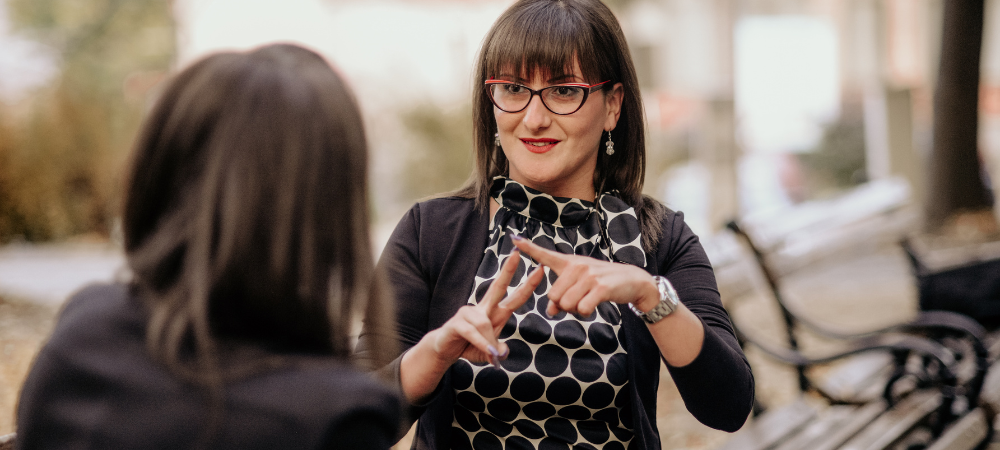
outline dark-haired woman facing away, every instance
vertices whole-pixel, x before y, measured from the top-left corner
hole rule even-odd
[[[476,170],[468,186],[456,194],[419,203],[398,224],[379,262],[393,281],[403,353],[389,368],[397,375],[407,400],[422,409],[413,446],[420,449],[660,449],[655,413],[661,357],[692,414],[707,426],[730,431],[740,428],[751,410],[754,380],[720,302],[713,271],[696,235],[686,226],[681,215],[642,195],[645,158],[642,103],[633,65],[620,26],[611,11],[598,0],[520,0],[501,15],[485,38],[476,67],[473,104]]]
[[[123,213],[125,249],[133,276],[130,283],[86,287],[66,303],[52,337],[38,356],[23,389],[17,416],[18,448],[283,448],[389,448],[399,428],[399,401],[394,392],[361,369],[386,364],[394,355],[391,301],[381,296],[369,248],[366,194],[366,142],[358,109],[348,87],[319,55],[294,45],[272,45],[245,53],[223,53],[207,57],[178,74],[166,88],[139,136],[131,165]],[[365,316],[377,342],[367,362],[352,358],[351,326],[358,316]]]

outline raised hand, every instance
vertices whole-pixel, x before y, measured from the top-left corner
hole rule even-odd
[[[507,288],[521,260],[519,252],[514,251],[508,258],[478,305],[468,305],[463,307],[439,329],[433,332],[433,349],[441,360],[449,365],[462,356],[472,362],[489,362],[496,365],[509,354],[509,350],[505,344],[499,342],[497,337],[513,312],[521,306],[533,292],[543,277],[543,271],[541,267],[536,268],[518,288],[507,297]]]
[[[549,301],[546,313],[552,316],[561,310],[586,316],[592,314],[596,309],[597,305],[603,302],[632,303],[639,309],[646,311],[654,307],[659,300],[659,294],[651,275],[641,268],[631,265],[608,262],[585,256],[564,254],[545,249],[524,238],[513,236],[513,242],[517,248],[540,264],[548,267],[559,276],[548,292]]]

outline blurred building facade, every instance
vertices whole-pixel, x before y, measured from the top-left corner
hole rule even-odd
[[[644,82],[644,95],[653,141],[649,150],[673,167],[650,177],[662,199],[680,209],[699,213],[688,219],[706,230],[719,226],[728,216],[790,205],[807,198],[821,197],[861,181],[899,176],[910,181],[915,201],[923,201],[928,169],[925,165],[932,143],[933,98],[941,34],[943,2],[939,0],[632,0],[618,7]],[[995,180],[1000,179],[1000,12],[996,0],[987,0],[981,71],[980,152],[985,167],[984,181],[999,193]]]
[[[941,32],[943,0],[608,0],[627,36],[640,77],[649,130],[647,192],[686,212],[689,223],[705,233],[734,215],[788,206],[809,198],[821,197],[866,180],[900,175],[911,181],[918,200],[926,182],[924,161],[931,145],[932,102]],[[373,204],[379,223],[392,224],[415,199],[460,186],[471,169],[471,126],[469,117],[472,67],[482,39],[491,24],[513,0],[295,0],[246,2],[238,0],[161,0],[172,9],[176,39],[172,49],[175,70],[208,53],[225,49],[244,49],[275,41],[297,42],[325,54],[352,83],[367,120],[373,156]],[[1000,0],[988,0],[982,62],[980,146],[984,165],[996,180],[1000,174]],[[156,95],[147,85],[159,79],[140,70],[128,80],[112,80],[122,98],[135,104],[135,92]],[[0,48],[0,68],[39,66],[11,52],[31,47],[29,35],[18,35],[19,45]],[[19,98],[16,85],[0,82],[4,98]],[[38,3],[27,0],[7,0],[23,6]]]

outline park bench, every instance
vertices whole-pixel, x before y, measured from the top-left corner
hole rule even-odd
[[[936,450],[972,450],[988,439],[991,432],[992,408],[980,406],[979,395],[983,388],[988,361],[994,360],[1000,348],[987,348],[987,336],[978,322],[957,314],[942,312],[922,312],[914,320],[863,333],[847,333],[810,320],[807,313],[796,310],[784,300],[779,280],[809,265],[836,255],[864,252],[878,246],[893,245],[916,228],[918,213],[908,206],[909,194],[905,181],[885,180],[867,184],[835,199],[805,204],[780,216],[746,218],[742,224],[730,223],[731,232],[717,236],[705,243],[727,307],[752,292],[766,291],[776,302],[784,323],[784,345],[776,345],[734,316],[734,324],[742,344],[752,344],[772,358],[795,367],[802,395],[795,403],[771,410],[755,404],[755,418],[721,448],[728,450],[746,450],[930,448]],[[839,348],[819,354],[801,351],[798,344],[800,328],[843,343]],[[809,368],[853,355],[860,355],[834,369],[822,381],[807,376]],[[995,382],[986,389],[1000,389],[1000,375]]]

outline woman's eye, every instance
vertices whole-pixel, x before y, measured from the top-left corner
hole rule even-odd
[[[504,91],[509,94],[521,94],[526,92],[524,87],[519,85],[513,84],[504,84]]]
[[[553,89],[553,94],[558,97],[569,98],[577,96],[580,92],[579,88],[567,86],[558,86]]]

